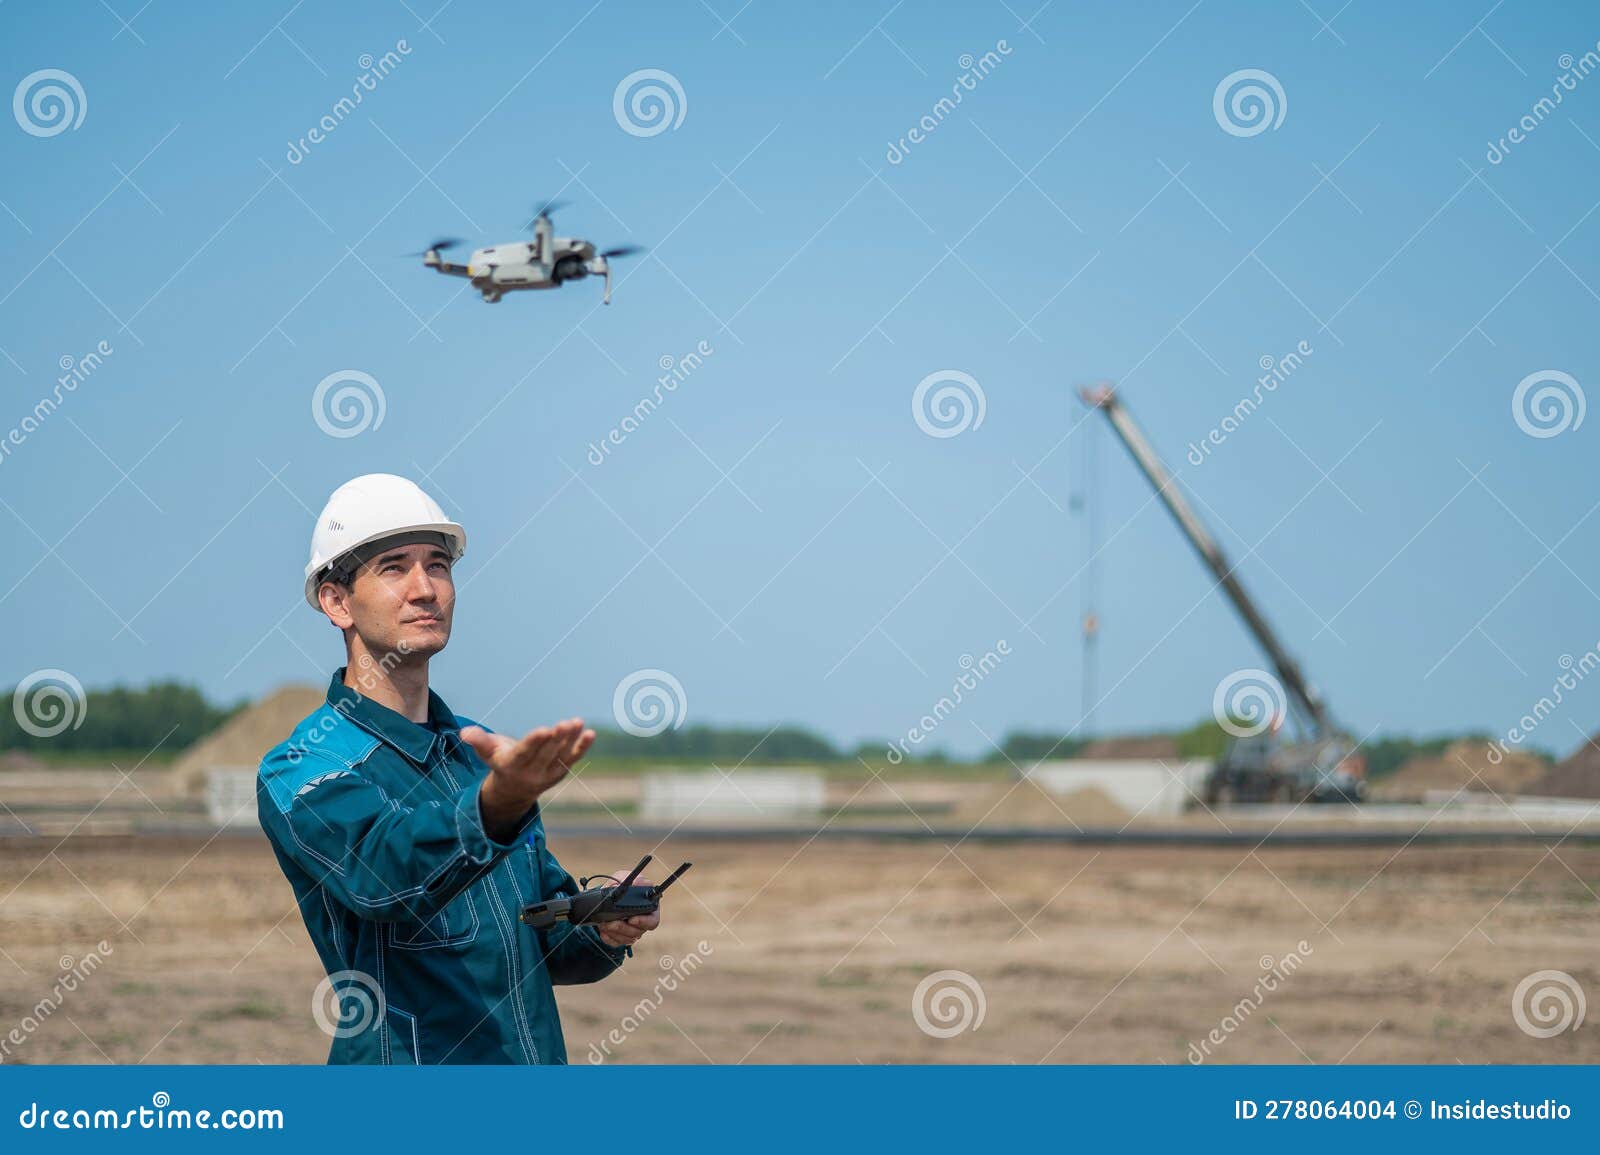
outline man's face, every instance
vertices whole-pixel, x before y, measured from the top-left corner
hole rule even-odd
[[[333,583],[324,583],[320,594],[324,610],[340,629],[354,629],[372,655],[430,656],[444,649],[450,635],[455,595],[449,553],[434,544],[410,544],[383,551],[359,568],[349,589]]]

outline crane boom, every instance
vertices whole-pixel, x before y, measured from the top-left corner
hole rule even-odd
[[[1140,469],[1199,556],[1211,572],[1271,662],[1284,687],[1302,713],[1315,738],[1322,738],[1334,730],[1326,707],[1241,584],[1225,556],[1187,502],[1167,468],[1110,385],[1079,390],[1084,403],[1102,410]]]

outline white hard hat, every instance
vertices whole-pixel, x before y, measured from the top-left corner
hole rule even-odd
[[[305,598],[312,607],[320,609],[317,592],[331,565],[364,546],[398,535],[429,532],[438,533],[448,542],[453,559],[465,553],[466,539],[464,527],[448,520],[440,506],[412,481],[395,475],[379,473],[356,477],[334,490],[319,517],[312,535],[309,560],[305,572]]]

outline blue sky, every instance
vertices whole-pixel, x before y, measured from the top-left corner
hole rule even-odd
[[[0,126],[0,438],[55,389],[58,363],[107,342],[114,352],[0,460],[0,590],[13,622],[4,675],[65,668],[88,686],[184,677],[226,700],[328,675],[338,638],[298,597],[312,514],[345,478],[378,469],[416,476],[470,531],[456,635],[433,680],[456,709],[510,729],[578,712],[607,721],[618,681],[648,666],[680,680],[690,722],[809,724],[842,741],[904,734],[975,657],[1005,641],[1010,652],[936,738],[967,755],[1013,728],[1067,729],[1081,720],[1081,614],[1089,535],[1073,502],[1094,440],[1102,730],[1184,725],[1208,713],[1218,681],[1261,658],[1097,415],[1085,415],[1073,387],[1113,379],[1344,724],[1358,733],[1510,727],[1600,635],[1592,423],[1535,438],[1512,415],[1518,382],[1547,370],[1593,385],[1600,278],[1600,76],[1579,79],[1496,164],[1485,155],[1600,37],[1586,5],[1334,4],[818,4],[334,4],[193,6],[112,2],[0,8],[0,59],[8,88],[43,68],[71,73],[85,94],[81,124],[48,136]],[[489,304],[399,255],[446,234],[485,244],[517,238],[534,200],[566,197],[557,232],[653,247],[625,264],[610,308],[593,281]],[[317,383],[342,369],[368,373],[383,390],[384,420],[349,438],[325,435],[311,412]],[[683,91],[681,123],[651,136],[625,132],[612,110],[619,81],[642,68],[671,73]],[[1282,122],[1251,136],[1226,131],[1212,109],[1219,82],[1245,68],[1269,72],[1283,90]],[[950,369],[981,388],[984,420],[953,437],[927,436],[912,414],[918,382]],[[1260,363],[1303,343],[1313,352],[1197,467],[1184,456],[1253,389]],[[714,350],[598,467],[587,452],[653,391],[660,359]],[[1600,722],[1600,686],[1579,685],[1534,740],[1563,753]],[[297,164],[285,154],[400,40],[400,63]],[[996,65],[941,114],[964,65],[1005,41]],[[891,164],[888,147],[929,114],[937,126]]]

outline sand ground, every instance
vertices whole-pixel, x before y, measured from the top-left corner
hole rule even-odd
[[[664,923],[620,973],[601,985],[560,990],[571,1061],[583,1062],[614,1028],[611,1062],[1182,1062],[1216,1029],[1208,1062],[1600,1062],[1600,1035],[1593,1023],[1543,1039],[1520,1030],[1511,1003],[1518,982],[1535,971],[1564,971],[1592,1000],[1600,996],[1600,848],[1203,849],[848,842],[701,842],[683,836],[657,849],[662,860],[697,862],[668,900]],[[267,845],[257,837],[100,837],[0,839],[0,1037],[50,993],[64,956],[80,960],[103,939],[113,948],[97,971],[3,1057],[3,1062],[321,1062],[327,1049],[309,1006],[322,973]],[[919,982],[935,971],[964,971],[970,1004],[982,993],[983,1021],[944,1039],[921,1030],[912,1004]],[[574,874],[616,868],[638,852],[629,839],[563,839],[556,828],[551,844]],[[1261,994],[1262,966],[1293,953],[1302,956],[1293,974]],[[693,972],[668,993],[658,981],[694,953]],[[926,1004],[930,1026],[959,1005],[955,994]]]

